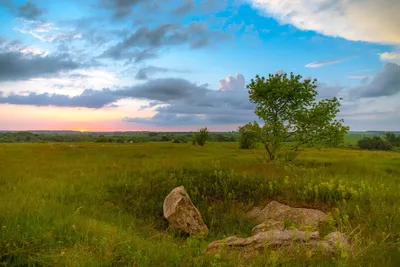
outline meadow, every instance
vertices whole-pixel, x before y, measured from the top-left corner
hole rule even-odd
[[[295,162],[278,162],[271,164],[260,161],[261,150],[240,150],[237,143],[207,143],[205,147],[193,146],[189,143],[175,144],[169,142],[125,144],[111,143],[64,143],[44,143],[0,144],[0,266],[400,266],[400,153],[338,149],[306,149]],[[249,236],[255,224],[246,220],[244,215],[252,206],[274,199],[291,206],[317,208],[330,213],[333,222],[325,229],[320,229],[322,234],[334,228],[348,234],[352,245],[352,253],[330,258],[304,253],[303,249],[266,251],[255,257],[247,257],[239,253],[204,255],[205,247],[212,241],[233,235],[241,237]],[[163,199],[172,189],[180,185],[184,185],[193,202],[197,206],[210,230],[209,237],[187,237],[168,230],[162,212]]]

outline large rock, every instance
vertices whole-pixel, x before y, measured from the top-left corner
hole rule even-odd
[[[233,251],[238,250],[247,252],[260,250],[265,248],[274,247],[288,246],[297,243],[307,244],[309,245],[316,246],[320,238],[319,232],[309,232],[294,230],[269,230],[271,231],[261,232],[253,236],[246,238],[239,238],[234,236],[221,240],[215,241],[208,245],[207,250],[208,253],[217,253],[221,249],[228,251]]]
[[[219,253],[220,250],[228,252],[239,251],[249,253],[256,253],[267,248],[274,249],[278,249],[282,247],[288,247],[294,245],[303,245],[312,252],[319,251],[326,255],[333,255],[336,253],[344,251],[349,251],[350,247],[344,234],[337,232],[332,233],[323,239],[320,238],[319,232],[315,231],[313,232],[294,230],[278,230],[276,229],[262,232],[247,238],[239,238],[234,236],[221,240],[215,241],[209,244],[206,250],[207,253]]]
[[[266,221],[256,226],[252,229],[252,235],[255,235],[259,233],[264,232],[271,230],[284,230],[284,223],[283,221],[267,220]]]
[[[294,223],[297,229],[307,229],[316,230],[319,224],[320,223],[327,220],[329,218],[327,214],[321,211],[313,209],[299,208],[293,208],[275,201],[271,201],[262,209],[255,207],[246,214],[246,217],[258,223],[262,223],[268,220],[283,221],[290,223]]]
[[[342,251],[349,252],[350,250],[350,245],[348,242],[347,238],[343,233],[337,232],[332,232],[325,237],[324,240],[318,243],[318,248],[322,250],[325,253],[334,254],[339,251],[342,252]]]
[[[205,224],[199,211],[193,204],[189,196],[182,185],[172,190],[169,195],[165,198],[163,206],[163,210],[164,216],[167,220],[171,228],[176,229],[185,233],[193,235],[207,235],[209,231],[208,228]]]

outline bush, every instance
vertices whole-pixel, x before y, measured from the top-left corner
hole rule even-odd
[[[165,136],[162,136],[160,140],[164,142],[169,141],[170,141],[168,137],[164,135]]]
[[[385,140],[378,136],[375,136],[371,138],[369,137],[365,137],[357,142],[358,145],[360,149],[371,150],[382,150],[387,151],[392,149],[392,145],[386,140]]]
[[[182,143],[187,143],[187,140],[186,139],[182,137],[179,137],[174,139],[173,138],[172,143],[179,143],[177,144]]]
[[[198,145],[200,146],[204,146],[206,142],[209,137],[209,133],[207,128],[201,128],[195,135],[195,139]]]
[[[239,136],[239,147],[242,149],[250,149],[256,147],[256,143],[257,139],[256,135],[252,132],[248,130],[247,129],[247,128],[240,127],[239,130],[240,135]]]
[[[194,145],[195,147],[196,143],[196,136],[197,135],[193,134],[192,139],[192,145]]]

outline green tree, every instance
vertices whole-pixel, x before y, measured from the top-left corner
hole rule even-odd
[[[255,147],[256,145],[257,140],[257,136],[253,130],[250,129],[252,128],[246,127],[239,127],[239,137],[238,139],[239,143],[239,147],[242,149],[250,149]]]
[[[281,73],[277,74],[269,74],[268,78],[257,76],[247,85],[250,101],[256,105],[255,114],[265,122],[262,127],[256,122],[248,124],[242,127],[247,131],[253,132],[259,141],[263,143],[270,161],[275,160],[277,154],[281,148],[284,141],[288,139],[294,140],[293,145],[291,148],[296,155],[304,146],[336,146],[342,143],[345,135],[350,128],[342,125],[343,120],[337,120],[336,116],[339,111],[340,103],[336,97],[319,101],[316,100],[317,93],[317,80],[305,79],[303,80],[301,75]]]
[[[206,142],[209,137],[209,133],[207,128],[201,128],[196,134],[195,132],[195,137],[196,143],[200,146],[204,146]]]

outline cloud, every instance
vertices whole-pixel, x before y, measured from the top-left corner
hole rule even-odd
[[[168,69],[166,68],[151,66],[150,66],[143,68],[139,69],[139,70],[136,75],[135,78],[139,80],[144,80],[148,79],[148,75],[149,75],[161,72],[162,73],[168,72]]]
[[[341,86],[334,86],[323,83],[319,83],[317,86],[318,96],[317,95],[317,100],[326,99],[330,99],[334,97],[340,97],[343,92],[345,91],[345,87]]]
[[[400,64],[400,48],[398,52],[386,52],[379,54],[380,60],[383,61],[391,62]]]
[[[195,2],[194,4],[194,0],[185,0],[183,4],[174,9],[172,13],[175,15],[181,16],[186,14],[193,9]]]
[[[149,76],[159,73],[175,72],[180,73],[188,73],[188,71],[186,71],[170,69],[162,67],[150,66],[149,66],[139,69],[135,77],[138,80],[146,80],[150,77]]]
[[[16,16],[20,18],[26,18],[24,19],[34,20],[39,18],[48,11],[46,9],[37,7],[35,4],[30,1],[28,1],[23,5],[17,6],[12,4],[8,1],[6,0],[2,0],[4,1],[0,1],[0,5],[4,5],[7,8]]]
[[[137,55],[139,49],[146,49],[153,52],[155,57],[155,51],[160,48],[166,46],[175,46],[187,44],[192,48],[198,48],[210,45],[213,43],[224,41],[230,38],[231,36],[219,30],[209,30],[208,23],[193,21],[187,25],[183,25],[170,23],[159,24],[156,28],[151,29],[145,26],[138,28],[136,31],[121,42],[107,49],[102,55],[102,57],[108,57],[118,60],[127,58],[131,59]]]
[[[341,58],[332,60],[324,61],[320,61],[309,63],[306,65],[304,66],[307,68],[318,68],[322,67],[326,65],[329,65],[339,63],[349,59],[348,57],[344,58]]]
[[[150,118],[138,118],[126,117],[123,121],[149,124],[153,124],[158,126],[171,125],[228,124],[243,124],[256,119],[253,111],[255,107],[249,100],[243,75],[237,73],[236,77],[230,76],[220,81],[219,90],[212,90],[206,85],[199,86],[179,80],[158,80],[156,84],[167,84],[173,94],[164,95],[165,89],[162,85],[155,87],[153,84],[151,90],[147,89],[142,91],[141,97],[152,101],[149,106],[143,106],[142,109],[154,107],[157,114]],[[161,93],[164,97],[158,97]]]
[[[369,77],[370,76],[364,75],[349,75],[351,76],[347,76],[347,78],[352,79],[365,79]]]
[[[133,8],[138,5],[147,1],[145,0],[101,0],[101,6],[107,9],[111,9],[115,18],[125,18],[129,16],[132,12]]]
[[[219,90],[225,91],[226,90],[235,90],[243,88],[245,88],[245,80],[244,76],[238,73],[236,76],[237,77],[229,76],[224,79],[219,81]]]
[[[33,20],[38,18],[46,12],[46,10],[41,8],[39,8],[33,3],[29,1],[26,4],[18,7],[18,11],[17,15],[20,17],[24,17],[24,18]]]
[[[380,59],[383,61],[388,60],[393,60],[398,58],[399,57],[400,57],[397,53],[393,52],[387,52],[379,54],[380,55]]]
[[[352,90],[351,96],[356,99],[359,98],[369,98],[387,96],[392,96],[398,94],[400,91],[400,65],[393,63],[387,63],[384,67],[383,71],[379,72],[372,78],[370,82],[364,85],[358,87]]]
[[[175,120],[175,125],[185,123],[189,125],[204,122],[208,124],[242,124],[256,119],[253,111],[255,106],[249,102],[247,91],[241,84],[242,75],[238,74],[235,79],[234,77],[227,79],[224,85],[229,90],[217,90],[209,88],[207,84],[196,84],[184,79],[174,78],[157,79],[148,81],[142,84],[113,90],[108,89],[98,90],[87,89],[79,95],[73,96],[58,94],[39,94],[32,92],[4,95],[0,96],[0,103],[7,104],[45,106],[78,107],[99,108],[112,105],[117,101],[123,99],[137,99],[149,101],[149,104],[142,106],[140,110],[149,108],[153,108],[156,114],[153,118],[126,118],[125,121],[137,122],[160,125],[170,123]]]
[[[38,39],[43,42],[51,43],[56,42],[70,42],[76,40],[82,39],[81,35],[72,30],[63,30],[57,27],[52,23],[48,22],[36,21],[32,21],[24,19],[18,19],[17,22],[21,24],[13,28],[15,30],[21,33],[28,34]]]
[[[249,0],[255,8],[262,10],[266,16],[271,16],[275,18],[282,24],[290,24],[302,30],[311,30],[328,36],[339,37],[354,41],[364,41],[376,43],[384,43],[391,44],[400,43],[400,17],[397,12],[400,10],[400,1],[396,0],[387,0],[383,1],[371,0],[358,1],[354,0],[281,0],[277,1],[265,0]],[[359,7],[362,2],[362,8]]]
[[[54,75],[62,71],[67,71],[76,69],[80,67],[80,65],[70,59],[66,55],[44,56],[32,54],[25,55],[19,52],[0,52],[0,81],[10,81],[25,80],[37,77],[45,77],[50,75]]]
[[[227,1],[225,0],[203,0],[198,6],[198,10],[205,13],[217,12],[225,10],[225,9],[227,5]]]
[[[97,90],[87,89],[77,96],[71,96],[59,94],[51,94],[47,93],[39,94],[34,92],[30,92],[24,95],[22,94],[11,94],[7,96],[0,95],[0,104],[30,105],[37,106],[46,106],[69,107],[79,107],[96,108],[100,108],[112,103],[119,99],[114,95],[110,89]]]

